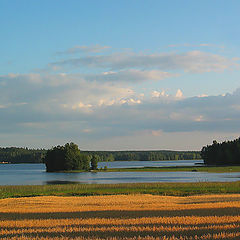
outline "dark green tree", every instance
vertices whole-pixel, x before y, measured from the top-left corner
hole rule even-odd
[[[73,143],[68,143],[63,146],[61,146],[53,147],[52,149],[48,150],[44,159],[44,161],[46,165],[46,171],[49,172],[61,171],[78,170],[89,170],[89,158],[87,154],[85,154],[81,153],[77,145]]]
[[[204,146],[201,151],[201,155],[203,159],[205,164],[212,165],[240,165],[240,138],[236,139],[236,140],[219,143],[218,144],[216,140],[214,140],[212,145]]]
[[[92,156],[91,161],[91,170],[97,170],[98,166],[98,161],[99,163],[100,157],[99,156],[95,154],[95,155]]]

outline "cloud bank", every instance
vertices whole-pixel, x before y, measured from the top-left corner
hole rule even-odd
[[[0,77],[1,88],[0,89],[0,135],[15,133],[38,136],[38,135],[55,138],[83,138],[89,140],[103,139],[113,137],[130,136],[139,132],[148,134],[155,137],[165,134],[200,131],[198,132],[217,132],[221,131],[232,132],[240,132],[239,122],[240,116],[240,90],[238,89],[234,92],[216,96],[198,96],[188,98],[184,97],[182,90],[178,90],[174,96],[162,91],[155,90],[147,96],[137,93],[133,89],[109,82],[93,81],[89,81],[78,75],[57,74],[53,75],[25,74],[11,74]]]
[[[157,53],[136,53],[129,50],[120,52],[109,53],[110,47],[106,46],[95,45],[93,46],[77,46],[58,53],[62,59],[49,64],[47,69],[39,73],[14,74],[0,75],[0,144],[6,144],[8,138],[11,143],[12,139],[22,147],[21,140],[27,143],[35,144],[34,147],[38,146],[49,147],[49,145],[62,144],[67,141],[85,142],[88,149],[103,148],[103,143],[111,149],[116,149],[116,144],[120,144],[118,149],[128,148],[146,145],[144,149],[156,147],[157,149],[166,148],[164,138],[175,149],[188,139],[191,149],[199,148],[200,144],[206,144],[204,136],[210,138],[215,136],[220,137],[220,133],[235,137],[240,130],[239,124],[240,114],[240,90],[215,96],[199,93],[199,96],[189,97],[184,96],[184,90],[179,83],[174,93],[168,88],[161,88],[160,83],[175,80],[187,73],[198,74],[213,72],[222,72],[226,70],[239,68],[238,58],[229,58],[216,54],[200,51]],[[42,145],[43,140],[46,145]]]
[[[145,54],[130,52],[114,53],[110,55],[97,55],[87,56],[76,58],[67,59],[59,61],[49,64],[49,68],[65,68],[63,67],[81,68],[86,67],[91,68],[95,68],[108,69],[112,71],[137,68],[142,69],[157,69],[163,71],[176,71],[174,70],[196,73],[210,72],[212,71],[214,72],[223,71],[232,67],[240,67],[236,59],[231,59],[215,54],[194,50],[196,51],[192,51],[183,53],[172,53],[150,54]]]

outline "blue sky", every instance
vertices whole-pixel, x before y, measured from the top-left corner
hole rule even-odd
[[[208,144],[214,139],[221,140],[232,139],[239,136],[240,104],[240,51],[239,42],[240,38],[239,17],[240,2],[215,0],[211,1],[99,1],[35,1],[1,0],[0,5],[0,125],[0,146],[9,146],[48,147],[74,140],[82,149],[98,150],[139,149],[160,149],[199,150],[203,145]]]

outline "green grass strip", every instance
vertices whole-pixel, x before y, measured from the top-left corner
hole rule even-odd
[[[240,193],[240,181],[235,182],[222,182],[224,183],[217,182],[211,183],[207,182],[189,183],[140,183],[118,184],[84,184],[50,185],[43,185],[5,186],[0,186],[0,198],[32,197],[35,196],[80,196],[103,195],[132,194],[151,194],[160,195],[181,196],[185,196],[203,194],[221,194]]]

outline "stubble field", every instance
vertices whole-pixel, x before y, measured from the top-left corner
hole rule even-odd
[[[209,195],[180,197],[148,195],[118,195],[75,197],[63,197],[51,196],[37,197],[0,199],[0,239],[137,239],[155,239],[174,240],[179,239],[183,240],[188,239],[240,239],[240,194],[234,194],[230,195]]]

